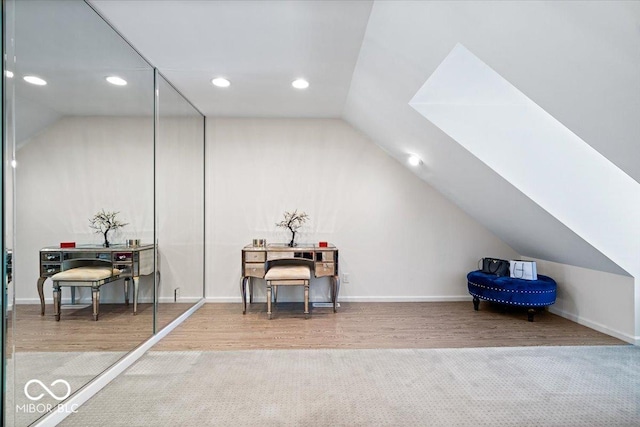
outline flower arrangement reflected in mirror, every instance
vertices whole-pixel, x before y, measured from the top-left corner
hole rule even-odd
[[[109,211],[102,210],[89,219],[90,224],[90,228],[94,229],[96,233],[104,235],[104,247],[109,247],[110,243],[108,239],[108,234],[110,231],[114,231],[129,224],[116,219],[119,212]]]

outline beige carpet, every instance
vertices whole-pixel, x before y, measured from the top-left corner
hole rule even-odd
[[[46,414],[48,405],[53,407],[60,403],[43,388],[47,387],[55,396],[64,396],[67,391],[74,393],[124,356],[127,352],[17,352],[7,363],[7,386],[6,403],[8,409],[6,419],[8,426],[27,426]],[[28,386],[27,393],[34,398],[43,395],[35,401],[25,395],[25,386],[31,381],[39,381]],[[64,384],[50,385],[60,379],[66,381],[69,385],[68,390]]]
[[[553,347],[385,350],[269,350],[214,352],[150,352],[64,422],[63,426],[459,426],[640,426],[640,348],[629,346],[603,347]]]

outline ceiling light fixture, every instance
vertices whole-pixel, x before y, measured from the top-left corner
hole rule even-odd
[[[291,83],[294,88],[299,89],[305,89],[309,87],[309,83],[307,80],[303,79],[296,79]]]
[[[105,78],[107,82],[117,86],[123,86],[127,85],[127,81],[117,76],[109,76]]]
[[[408,163],[412,166],[418,166],[423,163],[422,162],[422,161],[417,155],[413,154],[411,155],[410,155],[408,159]]]
[[[31,84],[42,86],[47,84],[47,82],[39,77],[28,75],[29,76],[24,76],[23,79],[27,82]]]
[[[12,78],[14,77],[14,73],[12,71],[8,70],[7,71],[6,69],[5,74],[7,78]]]
[[[220,77],[219,77],[211,80],[211,82],[214,86],[218,87],[225,88],[230,86],[230,81],[224,78]]]

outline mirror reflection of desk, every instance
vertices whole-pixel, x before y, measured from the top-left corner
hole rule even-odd
[[[325,247],[321,247],[316,244],[302,243],[290,248],[286,243],[273,243],[264,247],[245,246],[242,250],[242,275],[240,283],[244,315],[246,313],[247,303],[247,292],[249,296],[249,303],[253,303],[253,287],[252,278],[265,278],[265,265],[267,261],[279,259],[293,259],[298,258],[313,261],[314,276],[318,278],[323,277],[329,277],[331,281],[331,301],[333,305],[333,311],[336,312],[336,303],[339,290],[338,258],[338,249],[330,243]]]
[[[41,315],[45,314],[45,301],[43,287],[45,280],[59,272],[78,267],[100,264],[110,266],[121,271],[120,278],[124,279],[125,291],[125,304],[129,304],[128,292],[129,282],[133,280],[133,314],[137,314],[137,305],[139,282],[140,276],[151,275],[154,270],[154,244],[134,247],[128,247],[124,245],[112,245],[108,248],[94,245],[79,245],[73,248],[45,247],[40,250],[40,276],[37,282],[37,286],[41,307]],[[72,303],[75,303],[75,287],[71,287]]]

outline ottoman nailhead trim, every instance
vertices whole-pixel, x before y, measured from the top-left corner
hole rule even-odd
[[[481,299],[496,302],[510,305],[529,306],[545,306],[552,305],[555,301],[547,303],[522,303],[503,300],[491,298],[476,294],[470,291],[469,292],[471,295]]]
[[[547,290],[520,290],[512,289],[496,288],[468,281],[468,283],[478,287],[490,290],[502,292],[510,292],[522,294],[526,293],[533,294],[553,293],[557,291],[555,289]]]

